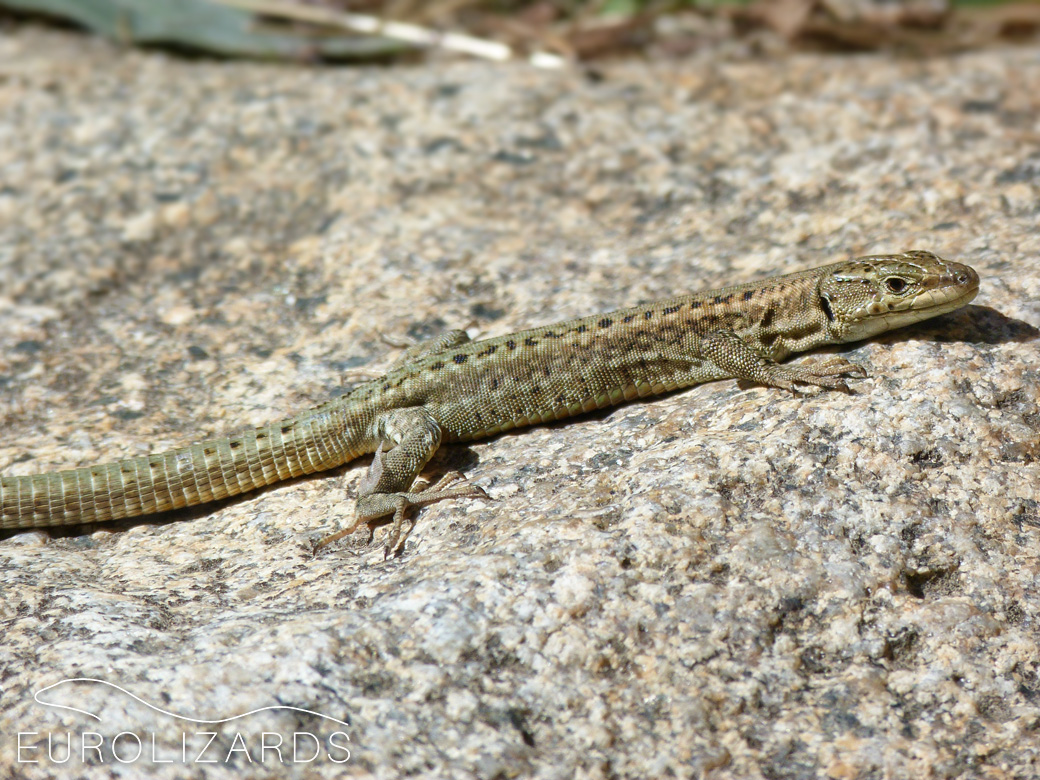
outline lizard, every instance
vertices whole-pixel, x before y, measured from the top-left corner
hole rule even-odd
[[[489,497],[455,471],[426,486],[413,483],[442,443],[469,441],[711,381],[733,378],[794,391],[803,385],[848,391],[846,379],[867,377],[866,369],[836,354],[812,364],[781,364],[788,356],[827,345],[855,341],[958,309],[978,295],[979,277],[973,268],[919,250],[865,257],[475,341],[460,329],[408,348],[384,375],[289,419],[223,438],[215,438],[159,453],[50,473],[0,477],[0,529],[91,523],[147,515],[218,500],[301,475],[334,468],[368,453],[374,456],[355,499],[355,523],[320,540],[319,548],[367,524],[391,516],[384,555],[399,554],[415,520],[403,528],[410,511],[445,499]]]

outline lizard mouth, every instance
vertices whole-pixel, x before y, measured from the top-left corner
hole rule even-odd
[[[943,272],[935,275],[931,287],[909,300],[909,309],[926,312],[928,316],[935,316],[955,309],[965,305],[977,296],[979,289],[979,277],[973,268],[959,263],[945,262]]]
[[[965,305],[979,293],[979,277],[975,270],[969,266],[959,263],[947,262],[943,264],[944,272],[935,275],[932,288],[923,292],[914,298],[912,308],[936,311],[941,308],[941,313]]]

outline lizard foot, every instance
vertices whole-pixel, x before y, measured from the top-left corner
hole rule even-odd
[[[376,493],[360,497],[356,506],[357,518],[353,525],[320,539],[315,546],[315,551],[351,534],[362,524],[368,524],[370,530],[369,543],[372,539],[372,521],[392,514],[392,523],[384,548],[384,559],[400,554],[405,542],[415,525],[415,519],[408,520],[409,509],[418,508],[446,499],[469,498],[491,499],[483,489],[466,481],[463,475],[458,472],[448,472],[434,485],[406,492],[392,493]]]
[[[868,376],[867,371],[860,365],[851,362],[841,356],[833,355],[822,360],[806,365],[788,365],[770,364],[765,367],[766,383],[798,392],[797,384],[810,385],[850,392],[845,378],[863,378]]]
[[[476,498],[491,500],[483,489],[466,481],[460,472],[448,472],[435,484],[413,492],[392,494],[388,497],[394,501],[393,521],[384,548],[384,559],[399,555],[415,524],[414,515],[405,531],[404,526],[408,508],[417,508],[446,499],[459,498]]]
[[[869,374],[863,366],[851,362],[839,355],[833,355],[809,365],[790,368],[794,380],[801,383],[842,390],[849,391],[845,378],[865,378]]]

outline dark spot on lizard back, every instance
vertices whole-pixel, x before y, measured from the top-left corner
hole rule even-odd
[[[750,301],[754,296],[754,292],[750,290],[745,291],[742,297],[743,301]]]
[[[460,365],[466,362],[468,358],[468,355],[460,353],[461,354],[455,354],[452,358],[453,362]]]
[[[681,305],[675,305],[673,306],[667,307],[661,312],[665,315],[669,315],[674,313],[678,311],[682,308]]]
[[[510,339],[505,342],[508,349],[511,350],[515,350],[516,346],[516,342],[514,340]]]
[[[636,317],[636,315],[632,314],[630,315],[626,315],[623,319],[623,323],[628,323]]]
[[[698,309],[702,306],[702,302],[700,301],[692,301],[690,304],[690,308],[694,310]]]
[[[261,431],[256,434],[256,438],[258,441],[266,439],[268,436],[267,432]]]
[[[612,319],[607,318],[603,318],[598,323],[599,327],[604,328],[609,328],[613,323]]]
[[[647,310],[644,314],[644,318],[646,319],[650,319],[654,316],[654,312],[651,310]]]
[[[576,332],[580,334],[586,332],[587,328],[587,326],[585,325],[581,325],[576,328]]]
[[[294,423],[289,423],[281,427],[281,434],[288,434],[292,431],[294,427]]]
[[[525,345],[533,347],[538,345],[538,341],[532,337],[525,338]]]
[[[497,351],[497,345],[491,345],[484,350],[478,353],[477,356],[478,358],[485,357],[492,355]]]
[[[445,365],[443,361],[438,361],[430,365],[430,370],[437,371],[443,369]]]
[[[240,440],[229,440],[229,448],[233,450],[240,448],[244,443]]]

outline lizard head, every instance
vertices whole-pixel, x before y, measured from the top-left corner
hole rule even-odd
[[[836,265],[821,280],[818,287],[819,305],[829,321],[830,332],[838,342],[854,341],[942,314],[964,306],[978,294],[979,276],[970,266],[944,260],[928,251],[910,251],[901,254],[868,256]]]

